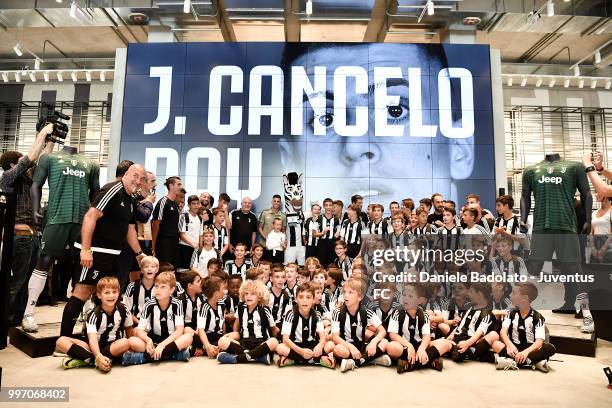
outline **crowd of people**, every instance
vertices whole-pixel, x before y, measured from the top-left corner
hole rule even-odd
[[[556,350],[546,341],[544,317],[530,306],[539,294],[536,286],[528,282],[441,282],[374,280],[375,272],[384,277],[426,273],[459,276],[474,272],[484,275],[527,273],[524,260],[530,244],[510,195],[497,197],[495,212],[482,208],[478,194],[469,194],[461,206],[437,193],[417,201],[410,198],[388,204],[388,217],[382,203],[371,203],[363,210],[363,198],[355,194],[348,205],[331,197],[310,205],[308,214],[285,214],[280,195],[273,195],[270,208],[255,216],[250,198],[242,197],[239,208],[230,211],[231,198],[225,192],[216,199],[209,194],[189,195],[176,175],[163,181],[168,194],[156,200],[157,176],[126,159],[117,166],[116,180],[98,190],[83,218],[81,232],[73,248],[78,264],[72,277],[73,292],[64,309],[57,351],[67,355],[62,364],[65,369],[91,365],[108,372],[114,362],[130,365],[168,359],[185,361],[198,356],[207,356],[225,364],[258,362],[271,365],[275,353],[280,367],[298,364],[318,365],[347,371],[367,364],[396,365],[398,373],[425,367],[442,370],[444,355],[460,362],[467,359],[494,362],[497,368],[507,370],[528,367],[548,372],[547,360]],[[50,144],[39,138],[27,155],[5,153],[0,159],[4,171],[0,186],[15,188],[21,215],[27,214],[28,170]],[[459,263],[453,255],[448,259],[386,259],[377,264],[377,252],[395,248],[463,250],[479,250],[486,256]],[[599,194],[602,207],[594,213],[590,260],[604,263],[610,255],[610,221],[610,198]],[[36,331],[31,278],[26,288],[27,273],[12,271],[11,299],[27,288],[29,296],[22,323],[24,331]],[[75,321],[83,314],[85,338],[73,335]],[[34,242],[37,230],[28,235],[16,234],[15,239],[26,236]],[[17,224],[33,228],[24,217]],[[37,256],[36,250],[28,246],[31,259]],[[85,306],[91,297],[93,307]]]

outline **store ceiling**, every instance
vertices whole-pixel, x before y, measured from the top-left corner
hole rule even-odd
[[[0,69],[17,69],[32,63],[32,55],[27,52],[19,59],[12,49],[17,42],[34,54],[44,59],[54,59],[59,67],[62,59],[80,59],[85,64],[95,64],[98,58],[112,59],[116,48],[131,42],[146,42],[152,26],[171,28],[176,41],[328,41],[438,42],[450,31],[476,31],[477,42],[490,44],[501,51],[503,63],[517,64],[555,64],[565,68],[588,56],[612,39],[612,24],[609,0],[554,0],[554,16],[548,16],[547,0],[434,0],[434,16],[424,12],[427,0],[312,0],[312,15],[306,15],[306,0],[191,0],[190,13],[183,13],[184,0],[76,0],[76,7],[71,10],[72,0],[1,0],[0,5]],[[612,61],[612,44],[601,50],[601,62],[595,65],[590,57],[585,62],[592,75],[609,75],[609,66]],[[463,24],[464,17],[478,17],[481,23],[471,27]],[[139,15],[147,21],[139,25],[134,17]]]

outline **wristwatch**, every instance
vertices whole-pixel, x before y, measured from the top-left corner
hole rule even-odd
[[[592,171],[595,171],[596,170],[594,166],[592,165],[589,166],[585,168],[585,172],[588,173]]]

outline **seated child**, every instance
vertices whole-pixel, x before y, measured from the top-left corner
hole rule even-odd
[[[140,315],[144,308],[145,303],[152,299],[155,282],[155,277],[158,272],[159,266],[159,261],[154,256],[145,256],[141,261],[140,266],[142,274],[141,279],[132,282],[127,286],[123,296],[123,302],[127,310],[131,313],[134,324],[138,324]]]
[[[397,372],[401,373],[414,370],[415,368],[430,367],[441,372],[443,365],[441,356],[450,350],[451,346],[449,342],[442,340],[431,341],[429,320],[428,315],[419,305],[426,297],[426,289],[418,283],[404,285],[402,292],[403,305],[393,312],[389,325],[389,334],[391,341],[387,347],[387,353],[394,358],[398,358]]]
[[[470,305],[467,299],[467,294],[468,286],[462,282],[456,282],[452,284],[452,296],[444,311],[442,311],[444,322],[438,324],[438,329],[443,336],[447,336],[460,322],[465,311],[469,309]]]
[[[181,285],[185,288],[185,292],[178,298],[181,301],[184,315],[184,332],[188,334],[194,334],[197,328],[197,317],[204,302],[202,294],[201,282],[202,280],[199,274],[194,271],[189,271],[181,274],[180,278]]]
[[[315,282],[309,282],[310,286],[313,288],[314,294],[314,304],[313,309],[321,315],[321,319],[324,326],[325,332],[328,337],[331,331],[331,313],[324,303],[322,298],[323,294],[323,285]]]
[[[91,311],[86,324],[88,342],[65,336],[60,337],[56,343],[56,349],[68,355],[62,362],[62,366],[66,369],[87,366],[95,366],[103,372],[110,372],[113,361],[120,360],[121,356],[130,349],[130,344],[126,336],[132,335],[132,320],[130,311],[119,301],[119,280],[114,277],[102,277],[96,285],[96,294],[101,303]]]
[[[240,299],[235,316],[233,332],[224,335],[218,342],[219,349],[223,351],[218,354],[217,360],[223,364],[229,364],[259,362],[270,366],[271,360],[270,353],[275,351],[278,343],[275,337],[279,330],[276,325],[268,305],[269,301],[269,290],[261,281],[253,280],[247,280],[240,286]]]
[[[496,358],[496,368],[501,370],[516,369],[520,366],[530,366],[545,373],[549,371],[547,360],[557,351],[553,345],[545,341],[545,320],[543,316],[531,307],[531,303],[537,298],[538,294],[537,286],[530,282],[516,284],[513,288],[511,295],[512,304],[515,306],[504,319],[500,333],[501,341],[496,341],[493,346],[499,357]]]
[[[388,331],[389,326],[389,322],[395,310],[401,307],[400,305],[396,300],[396,285],[391,282],[382,282],[377,284],[374,293],[373,301],[369,303],[368,308],[369,309],[374,311],[381,322],[385,330]]]
[[[224,297],[224,285],[223,280],[215,276],[204,278],[202,285],[203,294],[206,299],[199,312],[197,319],[197,336],[194,336],[193,344],[196,349],[194,353],[195,356],[205,355],[211,358],[216,358],[219,352],[218,341],[224,333],[225,311],[223,304],[219,307],[221,299]]]
[[[333,356],[333,342],[328,343],[321,316],[313,307],[315,303],[313,285],[306,283],[298,287],[297,292],[296,305],[285,314],[282,325],[282,344],[279,344],[276,350],[280,357],[279,367],[285,367],[296,363],[309,364],[317,364],[332,369],[336,366]]]
[[[176,288],[176,280],[174,274],[170,272],[160,272],[155,279],[155,298],[150,300],[146,303],[134,336],[130,337],[130,349],[134,351],[123,354],[122,365],[142,364],[146,362],[170,359],[181,361],[189,361],[188,349],[192,342],[192,334],[184,334],[184,315],[181,302],[171,296]]]
[[[285,287],[285,271],[282,265],[274,265],[272,273],[272,285],[270,289],[270,295],[269,304],[268,304],[277,327],[281,327],[283,319],[283,317],[287,311],[291,309],[293,303],[291,297],[291,296]]]
[[[343,303],[342,290],[343,275],[339,268],[334,265],[328,266],[326,284],[323,294],[322,303],[328,310],[332,311],[334,310]]]
[[[239,293],[240,287],[242,283],[242,278],[238,275],[232,275],[228,277],[227,289],[228,293],[227,294],[224,301],[225,319],[225,332],[228,333],[232,331],[238,304],[239,304]]]
[[[334,310],[332,317],[332,339],[335,345],[333,351],[336,358],[342,359],[341,366],[341,372],[372,363],[385,366],[391,366],[391,358],[384,353],[388,342],[385,339],[386,333],[378,317],[372,310],[368,310],[362,302],[363,282],[354,278],[346,281],[343,286],[344,290],[344,304]],[[376,334],[368,338],[366,331],[369,326],[371,332]]]

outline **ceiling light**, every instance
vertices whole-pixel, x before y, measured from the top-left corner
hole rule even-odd
[[[591,79],[590,88],[592,89],[596,88],[597,84],[597,80],[595,79]]]
[[[63,80],[63,75],[61,71],[58,71],[56,75],[57,75],[57,80],[60,82],[64,81]]]
[[[77,75],[76,71],[73,71],[71,74],[72,81],[75,82],[77,81]]]
[[[612,79],[607,79],[605,83],[605,89],[608,90],[611,88],[612,83]]]
[[[433,0],[428,0],[426,4],[427,12],[428,15],[430,16],[434,15],[434,4]]]
[[[308,0],[306,1],[305,10],[305,14],[309,17],[312,15],[313,11],[313,4],[312,0]]]
[[[91,82],[91,72],[89,71],[85,71],[86,80],[89,82]]]
[[[555,15],[554,6],[554,1],[552,0],[548,0],[546,7],[547,9],[547,16],[550,17],[554,16]]]
[[[5,83],[10,81],[9,80],[8,73],[4,72],[3,71],[1,75],[2,77],[2,78]]]
[[[597,64],[601,63],[601,52],[598,50],[597,50],[594,55],[594,63]]]
[[[537,86],[535,87],[540,87],[543,81],[542,78],[538,78],[535,85]]]
[[[191,1],[189,0],[184,0],[183,8],[183,12],[186,13],[190,13],[191,11]]]
[[[551,79],[548,86],[552,88],[552,86],[553,88],[556,82],[556,78],[552,77],[554,78],[551,78]]]
[[[580,78],[578,83],[578,87],[581,88],[585,87],[584,86],[584,78]]]
[[[38,57],[36,59],[35,57],[34,68],[35,70],[39,70],[40,69],[41,61]]]
[[[20,82],[21,80],[21,73],[19,72],[15,72],[15,80],[16,82]]]
[[[73,0],[72,4],[71,5],[69,14],[71,18],[76,18],[77,5],[75,0]]]
[[[576,65],[573,70],[574,70],[574,76],[580,76],[580,70],[578,65]]]
[[[100,74],[100,81],[103,82],[104,82],[106,78],[105,77],[105,71],[101,71]]]
[[[32,82],[36,82],[36,77],[34,73],[34,72],[29,71],[31,72],[28,72],[28,75],[30,79]]]
[[[570,79],[568,78],[567,77],[564,81],[564,87],[567,88],[569,87],[570,83]]]
[[[17,56],[22,56],[23,54],[23,52],[19,43],[17,43],[13,48],[14,51]]]
[[[512,86],[513,82],[513,77],[511,76],[509,76],[507,80],[507,86]]]
[[[526,77],[522,77],[521,84],[520,83],[521,87],[524,87],[527,83],[528,78]]]
[[[57,3],[62,3],[62,0],[56,0]]]
[[[48,71],[44,71],[43,74],[44,80],[45,82],[49,82],[49,73]]]

